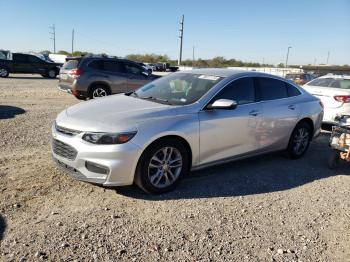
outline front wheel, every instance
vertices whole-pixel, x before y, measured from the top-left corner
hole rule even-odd
[[[7,68],[5,67],[0,67],[0,77],[5,78],[9,76],[9,72]]]
[[[287,152],[290,158],[293,159],[297,159],[303,156],[304,154],[307,150],[309,146],[312,136],[312,130],[309,124],[305,122],[302,122],[298,124],[297,125],[293,131],[288,145]]]
[[[135,182],[140,188],[149,193],[159,194],[167,192],[175,188],[183,177],[189,170],[189,157],[185,146],[180,141],[170,138],[169,139],[165,139],[155,143],[145,150],[140,159],[138,165],[135,176]]]
[[[43,76],[46,77],[53,79],[56,78],[57,74],[57,71],[55,69],[51,69],[47,71],[46,75]]]

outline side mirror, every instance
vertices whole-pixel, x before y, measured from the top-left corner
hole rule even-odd
[[[220,100],[216,100],[213,104],[207,106],[208,109],[222,109],[231,110],[235,109],[238,105],[236,101],[227,99],[218,99]]]

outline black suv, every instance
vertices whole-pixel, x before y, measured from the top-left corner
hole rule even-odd
[[[130,92],[159,77],[149,73],[148,70],[137,63],[126,59],[103,57],[87,56],[89,57],[74,57],[65,59],[67,62],[63,65],[60,71],[59,76],[58,88],[63,91],[73,94],[76,98],[84,100],[87,98],[95,98],[120,93]]]
[[[44,60],[35,55],[18,53],[12,53],[12,60],[4,59],[0,59],[0,77],[8,77],[9,73],[21,73],[40,74],[44,77],[52,78],[56,78],[59,72],[60,67],[62,64],[52,62]]]

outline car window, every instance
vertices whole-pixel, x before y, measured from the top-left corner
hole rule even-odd
[[[95,60],[91,61],[88,65],[89,68],[92,68],[98,70],[103,70],[103,68],[104,64],[102,60]]]
[[[78,67],[79,61],[77,60],[70,60],[68,61],[64,64],[62,68],[68,70],[74,69]]]
[[[118,61],[106,60],[108,61],[103,61],[103,69],[106,71],[121,73],[123,73],[125,72],[123,62],[119,61]]]
[[[335,79],[330,83],[330,87],[345,89],[350,89],[350,79]]]
[[[27,62],[27,57],[26,55],[18,54],[14,54],[13,57],[14,61],[19,62]]]
[[[288,96],[291,97],[300,95],[301,93],[296,87],[290,84],[286,83],[285,83],[287,87]]]
[[[32,63],[38,63],[43,61],[38,58],[39,57],[32,56],[28,56],[28,61]]]
[[[254,80],[251,78],[242,78],[232,82],[222,89],[219,93],[212,101],[213,103],[215,100],[222,99],[227,99],[234,100],[240,105],[255,102],[255,95]]]
[[[145,70],[140,69],[142,68],[138,66],[131,63],[125,63],[125,65],[126,73],[139,75]]]
[[[288,97],[287,88],[285,82],[275,79],[262,77],[258,77],[257,79],[259,88],[260,99],[263,101],[271,100],[280,99]]]
[[[331,78],[317,78],[319,79],[315,79],[308,83],[308,85],[317,86],[328,87],[333,79]]]

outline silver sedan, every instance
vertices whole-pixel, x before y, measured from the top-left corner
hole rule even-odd
[[[300,158],[307,150],[312,138],[319,134],[323,113],[322,103],[298,86],[282,78],[257,72],[239,71],[224,69],[201,69],[174,73],[147,84],[134,92],[130,93],[115,95],[77,104],[61,112],[52,126],[52,153],[55,161],[77,179],[107,186],[118,186],[136,184],[145,191],[152,193],[162,193],[173,189],[189,171],[274,151],[285,150],[292,159]]]

